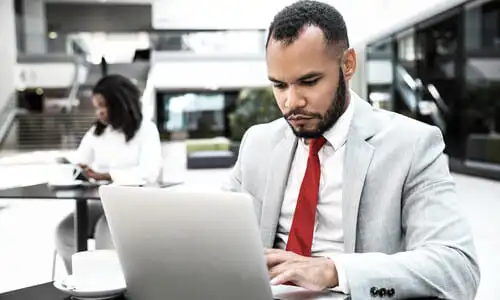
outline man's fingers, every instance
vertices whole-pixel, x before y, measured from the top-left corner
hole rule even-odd
[[[289,255],[288,255],[285,253],[274,253],[270,254],[266,254],[266,262],[268,269],[270,269],[277,265],[281,264],[285,262],[290,259]]]
[[[264,254],[267,255],[267,254],[271,254],[286,253],[286,251],[285,250],[270,248],[265,248],[264,250]]]
[[[289,261],[301,261],[306,258],[291,252],[287,251],[278,249],[265,249],[266,262],[268,267],[268,269],[270,269],[275,266],[283,263]]]
[[[270,278],[272,279],[291,268],[291,265],[296,265],[289,261],[287,261],[280,264],[273,266],[275,267],[269,268],[269,269],[268,273]]]
[[[297,270],[297,268],[300,268],[300,264],[296,262],[290,260],[278,265],[277,265],[272,268],[269,269],[269,278],[273,279],[274,277],[278,276],[283,273],[284,273],[289,270]]]
[[[295,283],[296,279],[297,271],[294,269],[292,269],[290,268],[271,279],[270,284],[275,285],[281,285],[290,282]]]

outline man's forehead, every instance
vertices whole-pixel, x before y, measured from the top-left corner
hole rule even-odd
[[[338,60],[342,52],[337,50],[337,45],[328,44],[321,29],[315,26],[308,26],[302,30],[297,38],[293,40],[284,40],[280,41],[271,39],[266,50],[266,60],[268,64],[275,62],[278,63],[287,63],[287,64],[301,60],[313,58],[324,62],[334,60]]]
[[[294,81],[306,75],[313,73],[324,73],[330,67],[334,67],[337,65],[335,57],[327,48],[325,40],[322,31],[316,27],[309,27],[303,31],[301,35],[296,40],[291,43],[276,41],[270,41],[266,54],[266,60],[269,77],[281,81]]]
[[[297,37],[293,38],[285,38],[281,40],[275,40],[272,36],[269,42],[267,49],[267,51],[284,51],[290,48],[304,48],[308,50],[312,50],[321,51],[326,49],[327,45],[325,37],[322,30],[318,27],[313,25],[307,25],[302,28],[299,32]]]

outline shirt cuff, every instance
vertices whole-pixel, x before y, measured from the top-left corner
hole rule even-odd
[[[341,292],[345,294],[349,294],[350,290],[345,270],[342,259],[340,256],[336,258],[334,262],[337,270],[338,282],[338,288]]]
[[[350,290],[346,274],[345,269],[343,264],[342,255],[338,255],[333,257],[327,257],[330,259],[334,262],[336,270],[337,270],[338,286],[335,287],[331,289],[332,291],[339,292],[346,294],[350,294]]]
[[[122,169],[117,169],[113,170],[110,170],[109,174],[114,184],[121,185],[142,185],[146,184],[146,181],[139,176],[136,175],[132,170]]]

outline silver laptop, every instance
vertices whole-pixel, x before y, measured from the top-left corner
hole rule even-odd
[[[187,191],[167,189],[133,187],[101,186],[100,195],[113,239],[127,283],[127,293],[131,299],[150,300],[166,299],[181,300],[205,300],[209,299],[228,300],[312,299],[345,299],[344,295],[336,294],[316,294],[286,286],[275,287],[271,289],[260,235],[251,197],[245,194],[217,191]]]
[[[177,299],[204,300],[209,299],[232,300],[260,300],[273,299],[259,232],[251,198],[244,194],[220,192],[188,192],[165,189],[129,187],[103,186],[99,190],[113,239],[127,283],[127,292],[131,299],[151,300],[166,299]]]

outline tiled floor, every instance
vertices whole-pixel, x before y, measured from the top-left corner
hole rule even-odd
[[[51,277],[54,229],[58,221],[73,209],[74,204],[70,201],[56,201],[39,200],[31,201],[0,202],[0,293],[6,291],[49,281]],[[455,175],[460,202],[469,219],[475,236],[482,272],[482,279],[479,293],[476,299],[497,299],[497,286],[500,281],[500,256],[498,255],[500,247],[500,236],[498,232],[500,225],[500,218],[498,214],[500,210],[500,182],[491,181],[459,175]],[[184,144],[176,143],[164,147],[165,165],[164,180],[184,180],[186,184],[205,188],[209,188],[220,185],[227,176],[229,170],[211,170],[185,171],[185,161]],[[20,166],[0,166],[0,187],[16,185],[20,183],[32,183],[44,181],[49,173],[57,172],[54,166],[45,164]],[[39,155],[43,162],[47,158],[43,155]],[[62,264],[58,264],[58,272]]]

